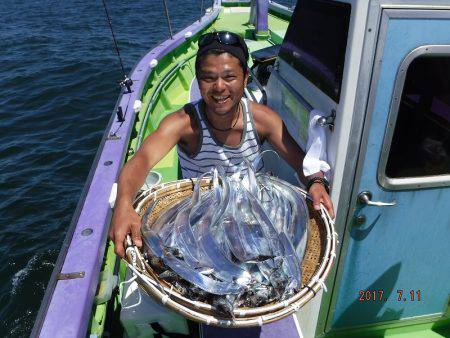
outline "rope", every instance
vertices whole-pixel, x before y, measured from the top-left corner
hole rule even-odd
[[[323,279],[319,279],[318,282],[319,286],[321,286],[325,293],[329,291],[328,290]]]
[[[164,7],[167,21],[170,35],[171,37],[171,39],[173,39],[173,35],[170,21],[168,9],[167,5],[166,0],[163,0]]]
[[[262,316],[259,316],[258,319],[258,325],[261,327],[263,324],[263,320]]]
[[[135,251],[134,248],[135,247],[129,246],[126,249],[126,255],[130,254],[132,263],[133,266],[137,267],[137,256]]]

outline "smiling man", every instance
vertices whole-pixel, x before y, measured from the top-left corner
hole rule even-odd
[[[305,154],[288,132],[280,116],[268,107],[242,98],[249,74],[247,63],[249,55],[245,41],[238,35],[228,32],[215,32],[206,34],[200,37],[195,69],[202,100],[185,105],[182,109],[170,114],[162,120],[156,131],[149,135],[133,158],[125,164],[119,177],[117,198],[109,236],[114,241],[116,254],[124,256],[123,242],[127,234],[131,235],[134,243],[138,246],[142,245],[140,230],[141,221],[132,206],[134,196],[143,184],[147,174],[175,145],[177,147],[183,178],[196,177],[218,165],[222,166],[230,174],[237,170],[244,157],[251,161],[257,157],[263,142],[268,141],[272,146],[298,173],[302,180],[306,182],[315,208],[319,209],[322,202],[334,218],[332,203],[327,192],[328,185],[321,171],[306,178],[303,174],[302,165]]]

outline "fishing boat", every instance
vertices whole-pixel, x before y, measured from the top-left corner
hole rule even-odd
[[[46,291],[32,335],[42,337],[149,336],[177,331],[180,322],[174,316],[155,324],[154,319],[164,308],[143,297],[130,302],[137,293],[130,286],[130,273],[116,256],[107,236],[111,218],[115,183],[122,165],[131,158],[145,137],[153,132],[163,116],[200,97],[195,77],[194,62],[198,38],[204,32],[226,30],[234,32],[245,38],[251,52],[252,80],[244,92],[249,99],[266,103],[281,115],[290,132],[303,149],[307,146],[309,117],[312,111],[321,113],[316,124],[325,131],[327,142],[327,158],[331,165],[332,197],[336,211],[336,229],[339,239],[336,261],[324,288],[294,316],[243,333],[247,336],[327,337],[450,337],[450,260],[447,255],[450,236],[450,88],[450,3],[446,0],[299,0],[294,9],[271,2],[259,1],[216,1],[200,19],[148,52],[134,67],[118,100],[103,138]],[[177,180],[180,176],[176,151],[172,150],[153,170],[149,184]],[[266,164],[281,177],[294,182],[293,174],[285,163],[269,159]],[[235,330],[222,331],[203,325],[199,332],[204,337],[244,335]]]

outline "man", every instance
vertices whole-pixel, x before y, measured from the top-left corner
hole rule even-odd
[[[238,35],[228,32],[213,32],[200,37],[196,63],[196,74],[202,99],[193,105],[188,105],[164,118],[155,132],[148,136],[134,157],[126,163],[119,177],[117,198],[109,236],[114,241],[116,254],[124,256],[123,242],[127,234],[131,235],[133,242],[138,246],[142,245],[140,230],[141,220],[132,207],[133,200],[150,169],[162,159],[173,147],[177,146],[183,177],[196,177],[216,165],[221,165],[230,173],[237,169],[244,156],[251,162],[259,153],[261,144],[266,140],[270,142],[272,146],[298,173],[302,180],[306,181],[316,209],[319,209],[322,202],[334,218],[333,207],[327,192],[328,187],[322,171],[310,176],[306,179],[301,171],[304,153],[289,134],[282,120],[277,113],[265,106],[242,99],[243,92],[248,80],[249,72],[247,67],[248,51],[246,44]]]

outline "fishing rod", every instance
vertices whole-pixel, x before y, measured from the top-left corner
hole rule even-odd
[[[111,19],[107,9],[106,2],[105,0],[102,0],[103,5],[109,25],[114,43],[116,51],[119,61],[121,69],[123,76],[123,80],[119,80],[118,82],[123,88],[127,90],[127,94],[132,92],[131,87],[133,83],[131,79],[126,75],[124,68],[123,63],[118,45],[114,32]],[[124,122],[120,120],[124,118],[120,116],[119,116],[119,122]]]
[[[163,3],[166,17],[169,31],[171,39],[173,39],[173,34],[170,20],[168,8],[166,1],[167,0],[163,0]]]
[[[201,21],[203,14],[204,2],[205,1],[201,0],[200,13],[199,23],[200,21],[201,23]]]

